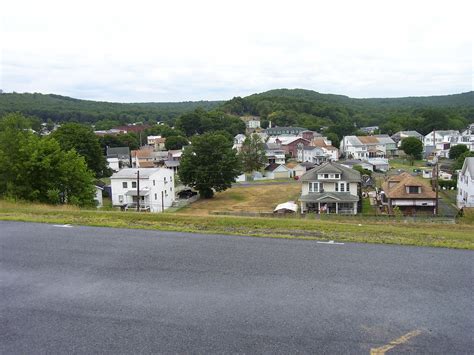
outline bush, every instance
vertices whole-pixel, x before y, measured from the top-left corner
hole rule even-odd
[[[443,188],[450,189],[454,187],[455,189],[457,186],[457,182],[454,180],[439,180],[439,182],[438,183],[440,188]]]

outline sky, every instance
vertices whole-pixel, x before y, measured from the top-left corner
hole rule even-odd
[[[301,88],[353,97],[392,97],[454,94],[473,90],[474,38],[474,1],[449,0],[346,1],[260,0],[217,1],[205,0],[183,1],[61,0],[2,0],[0,15],[0,87],[3,91],[52,93],[93,100],[124,102],[155,102],[213,100],[223,100],[279,88]]]

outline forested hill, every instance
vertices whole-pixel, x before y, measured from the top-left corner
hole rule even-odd
[[[27,115],[35,116],[44,121],[50,119],[57,122],[62,121],[72,121],[94,123],[98,121],[109,120],[117,121],[124,123],[142,121],[160,121],[169,122],[186,112],[192,111],[199,107],[208,110],[218,107],[223,102],[219,101],[173,102],[167,103],[116,103],[84,100],[76,99],[69,97],[51,94],[27,93],[4,93],[0,95],[0,116],[9,112],[20,112]]]
[[[257,115],[261,117],[264,125],[271,121],[275,125],[282,126],[295,125],[314,130],[325,128],[327,132],[335,133],[339,138],[344,135],[357,133],[357,128],[376,125],[380,126],[382,132],[391,134],[399,130],[417,130],[422,133],[429,132],[432,128],[441,129],[462,129],[469,123],[474,121],[474,92],[451,95],[423,97],[357,99],[341,95],[323,94],[311,90],[295,89],[278,89],[248,96],[243,98],[239,97],[234,98],[223,105],[222,109],[227,112],[241,115],[246,114]]]

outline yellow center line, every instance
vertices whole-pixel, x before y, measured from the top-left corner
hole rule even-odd
[[[417,336],[421,334],[421,330],[414,330],[394,340],[393,340],[388,344],[378,348],[372,348],[370,351],[370,355],[382,355],[384,354],[398,345],[404,344],[405,343],[412,338]]]

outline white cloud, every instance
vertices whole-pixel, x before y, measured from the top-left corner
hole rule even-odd
[[[0,35],[0,88],[7,91],[51,92],[91,99],[119,101],[161,101],[223,99],[281,87],[298,87],[358,97],[424,95],[452,93],[473,90],[473,44],[471,18],[474,8],[470,1],[394,1],[390,2],[372,1],[236,1],[232,2],[214,1],[20,1],[2,4]]]

